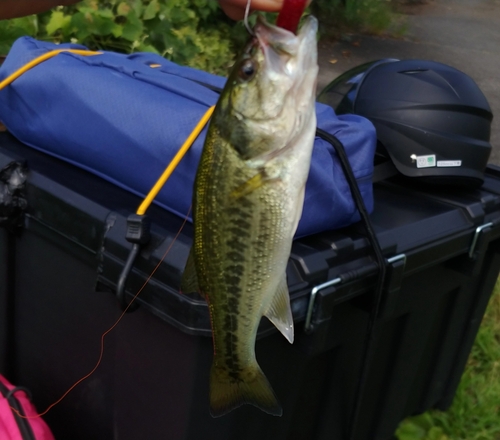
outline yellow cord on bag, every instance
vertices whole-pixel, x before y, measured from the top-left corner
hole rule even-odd
[[[60,49],[56,50],[50,51],[32,60],[17,70],[2,81],[0,83],[0,90],[10,84],[19,77],[26,72],[37,65],[63,52],[76,54],[86,56],[90,56],[102,54],[102,52],[98,52],[85,50],[65,49]]]
[[[175,169],[178,164],[195,140],[210,118],[214,110],[215,106],[211,106],[205,113],[172,160],[144,200],[141,204],[136,212],[137,215],[144,215],[146,211],[167,180]]]
[[[147,210],[163,186],[205,126],[213,113],[215,106],[211,106],[205,113],[186,140],[155,184],[139,207],[136,212],[137,215],[144,215]],[[68,49],[58,49],[46,53],[32,60],[20,68],[0,82],[0,90],[6,87],[26,72],[37,65],[55,56],[65,52],[85,56],[90,56],[102,54],[102,52],[84,50]]]

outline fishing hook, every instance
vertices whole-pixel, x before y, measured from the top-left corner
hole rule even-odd
[[[255,34],[250,26],[248,22],[249,13],[250,13],[251,0],[247,0],[247,2],[245,10],[244,20],[244,24],[247,30],[251,36],[255,36]]]

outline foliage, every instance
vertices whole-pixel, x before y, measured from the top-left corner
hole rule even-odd
[[[13,20],[6,20],[0,21],[0,55],[4,55],[7,54],[13,42],[18,38],[25,35],[29,35],[34,36],[38,35],[39,31],[38,18],[34,15],[29,17],[25,17]]]
[[[321,29],[322,33],[337,35],[346,31],[350,32],[354,31],[377,34],[388,32],[392,34],[399,34],[404,32],[404,26],[401,22],[400,18],[394,12],[391,0],[316,0],[310,4],[312,13],[320,19]]]
[[[110,50],[127,53],[142,51],[155,52],[177,63],[194,67],[215,73],[226,74],[234,58],[235,52],[241,48],[248,35],[242,23],[234,23],[225,16],[215,0],[84,0],[75,5],[56,8],[40,15],[0,21],[0,55],[6,54],[14,40],[26,34],[45,41],[80,43],[92,49]],[[330,26],[339,24],[341,28],[377,32],[390,26],[393,16],[388,0],[314,0],[310,10]],[[276,18],[270,14],[269,18],[273,23]]]
[[[241,23],[233,23],[221,11],[216,0],[85,0],[75,5],[57,8],[40,15],[0,21],[0,54],[6,54],[14,41],[21,36],[28,35],[47,41],[80,43],[92,49],[110,50],[127,53],[142,51],[155,52],[177,63],[194,67],[215,73],[225,74],[234,57],[235,51],[243,45],[248,34]],[[310,11],[330,24],[340,24],[341,28],[358,29],[376,32],[387,28],[394,18],[387,0],[314,0]]]
[[[408,419],[401,424],[397,433],[399,440],[491,440],[500,439],[500,282],[497,283],[494,294],[491,300],[481,326],[452,406],[447,412],[431,411],[419,416]]]
[[[70,42],[82,44],[92,49],[101,49],[129,53],[139,51],[155,52],[177,63],[219,73],[225,73],[224,68],[232,60],[233,54],[230,37],[232,25],[219,8],[216,0],[86,0],[71,6],[59,7],[41,15],[0,22],[0,30],[1,52],[6,53],[14,40],[22,35],[30,35],[39,39],[57,42]]]

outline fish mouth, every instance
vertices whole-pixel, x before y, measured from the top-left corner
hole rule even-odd
[[[262,97],[267,92],[266,86],[282,83],[284,94],[282,98],[285,102],[288,95],[304,89],[305,77],[317,71],[317,52],[316,47],[317,21],[312,15],[306,18],[297,35],[287,30],[268,23],[264,17],[259,14],[254,29],[254,35],[247,44],[244,52],[246,58],[256,60],[265,73],[262,73],[264,81],[259,81],[262,88]],[[235,111],[237,118],[249,117],[253,120],[260,121],[268,119],[269,115],[260,117],[256,115],[250,116],[243,111]],[[284,109],[280,110],[274,117],[278,117]]]
[[[304,77],[310,77],[310,73],[317,72],[317,43],[316,38],[318,27],[318,21],[312,15],[306,18],[297,35],[287,30],[268,23],[263,17],[259,15],[255,27],[255,35],[252,49],[262,51],[267,76],[271,78],[275,77],[287,78],[291,86],[288,92],[299,92],[308,81]]]
[[[252,84],[255,99],[259,102],[259,106],[247,106],[239,101],[239,94],[228,94],[229,106],[233,115],[237,120],[251,122],[256,124],[286,119],[285,113],[292,113],[290,106],[294,107],[299,115],[298,123],[303,119],[300,115],[309,108],[310,101],[314,101],[317,72],[317,51],[316,47],[317,21],[312,15],[306,18],[297,35],[287,30],[268,23],[263,17],[259,15],[254,30],[254,34],[245,48],[242,56],[243,60],[252,58],[257,69],[257,78],[252,83],[239,80],[243,90],[247,88],[246,84]]]
[[[315,41],[318,28],[317,20],[312,15],[306,18],[297,35],[283,28],[268,23],[263,16],[259,14],[257,18],[257,22],[254,28],[255,40],[254,44],[258,44],[262,50],[272,49],[279,54],[294,57],[298,56],[304,50],[301,50],[303,46],[309,46],[312,38]]]

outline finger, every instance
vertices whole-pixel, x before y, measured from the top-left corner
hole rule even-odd
[[[219,0],[219,3],[224,12],[231,18],[235,20],[240,20],[244,18],[244,14],[247,2],[247,0]],[[251,10],[258,10],[266,12],[279,12],[283,4],[283,0],[251,0]]]

